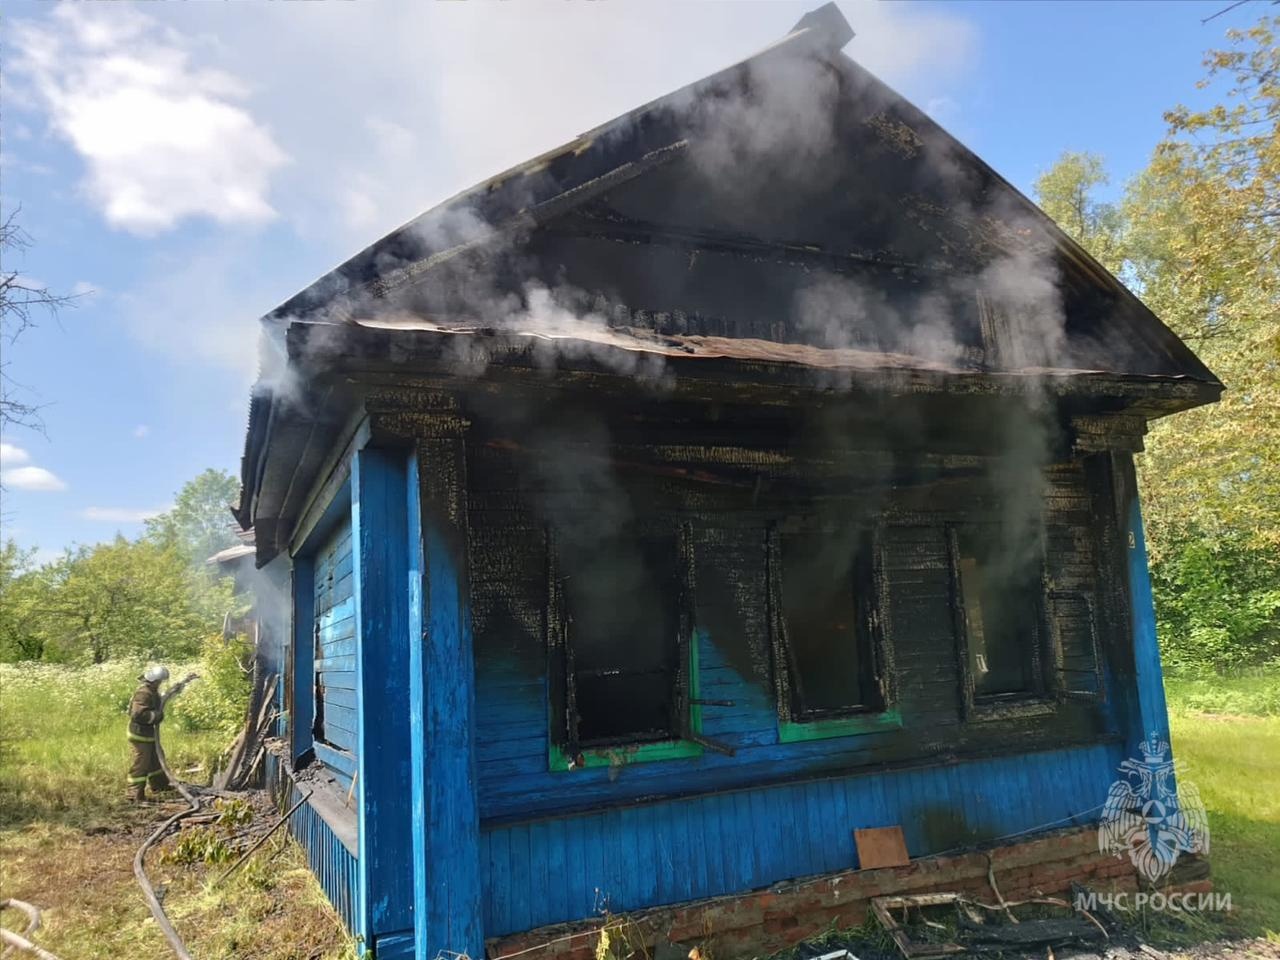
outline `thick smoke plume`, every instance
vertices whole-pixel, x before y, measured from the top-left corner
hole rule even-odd
[[[823,223],[833,209],[858,217],[858,204],[839,192],[856,183],[870,218],[883,188],[867,179],[886,169],[909,178],[892,220],[865,225],[879,239],[848,267],[797,267],[787,315],[778,318],[785,340],[827,349],[891,356],[905,386],[913,370],[986,375],[1017,390],[1004,419],[990,424],[989,485],[1003,510],[1012,555],[1022,560],[1044,503],[1037,479],[1052,459],[1057,441],[1052,388],[1053,371],[1072,368],[1056,255],[1040,216],[1027,206],[1006,200],[954,203],[956,197],[1001,196],[948,136],[848,63],[775,51],[723,76],[715,87],[675,96],[655,108],[660,119],[688,139],[680,174],[697,178],[707,207],[723,220],[719,227],[768,242],[803,243],[811,238],[787,234],[779,223]],[[530,253],[527,243],[535,226],[517,217],[491,222],[465,202],[410,225],[401,244],[385,246],[374,265],[377,280],[325,292],[330,305],[299,319],[338,333],[348,325],[455,333],[450,354],[459,377],[479,377],[514,341],[547,373],[585,359],[660,391],[674,382],[662,353],[636,348],[662,336],[628,327],[649,305],[624,306],[615,289],[582,289]],[[600,455],[554,457],[555,476],[542,477],[539,485],[596,501],[608,523],[624,523],[631,509],[600,469],[613,443],[603,423],[585,413],[575,424],[573,447]],[[263,378],[285,399],[301,397],[288,363],[264,361]],[[814,371],[815,387],[840,391],[855,386],[861,373]],[[824,441],[836,449],[848,447],[851,439],[834,428]],[[574,512],[550,496],[547,513],[566,518]],[[853,144],[871,143],[877,158],[852,151]],[[280,357],[278,336],[263,355]],[[849,176],[865,169],[863,182]]]

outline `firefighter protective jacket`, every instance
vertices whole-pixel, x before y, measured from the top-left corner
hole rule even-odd
[[[128,738],[133,741],[154,743],[156,738],[156,726],[163,718],[163,702],[157,687],[144,681],[134,692],[129,709]]]

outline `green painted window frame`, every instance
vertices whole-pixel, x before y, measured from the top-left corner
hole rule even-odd
[[[622,766],[637,763],[656,762],[700,757],[705,751],[702,745],[686,739],[674,739],[654,742],[585,749],[580,752],[581,763],[575,762],[555,741],[554,731],[548,722],[548,765],[551,772],[564,772],[581,769]],[[703,632],[695,627],[691,632],[688,661],[689,679],[689,729],[696,734],[702,734],[702,706],[695,702],[700,696],[699,648],[703,638]]]
[[[863,715],[824,719],[803,722],[779,718],[778,729],[779,742],[785,743],[811,741],[872,734],[902,728],[901,712],[895,708],[880,712]]]

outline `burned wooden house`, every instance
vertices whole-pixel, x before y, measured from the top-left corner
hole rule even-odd
[[[853,33],[830,4],[762,53],[609,123],[440,205],[360,253],[268,315],[263,378],[253,394],[238,519],[256,532],[257,563],[291,588],[290,628],[267,655],[280,676],[281,743],[269,772],[280,791],[308,798],[292,821],[330,898],[376,957],[502,956],[545,940],[544,953],[582,948],[574,934],[605,913],[643,918],[676,941],[723,934],[727,943],[774,943],[851,915],[836,883],[861,867],[853,830],[900,826],[913,859],[1095,822],[1118,763],[1167,725],[1133,463],[1149,420],[1216,400],[1222,384],[1153,314],[1001,177],[909,103],[840,52]],[[825,884],[826,899],[750,898],[798,877]]]

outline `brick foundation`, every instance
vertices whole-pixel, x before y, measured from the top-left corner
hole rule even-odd
[[[1139,882],[1130,861],[1098,853],[1096,828],[1071,828],[984,851],[916,859],[906,866],[839,873],[777,884],[768,889],[640,911],[625,916],[625,935],[632,943],[640,939],[651,948],[661,942],[707,945],[714,956],[728,960],[740,956],[768,955],[836,925],[842,929],[859,925],[866,917],[871,897],[936,892],[959,892],[983,902],[997,901],[988,878],[989,864],[1004,899],[1011,901],[1067,893],[1075,882],[1099,891],[1136,890]],[[495,960],[518,952],[523,960],[593,960],[602,919],[550,926],[489,940],[487,955]],[[1168,891],[1200,892],[1209,888],[1206,862],[1193,861],[1177,871]]]

